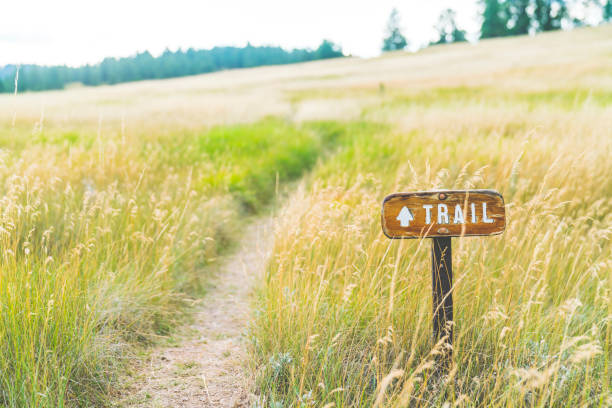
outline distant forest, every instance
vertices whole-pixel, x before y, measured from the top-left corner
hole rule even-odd
[[[18,92],[62,89],[72,82],[92,86],[150,79],[170,78],[211,72],[225,69],[254,67],[258,66],[286,64],[331,58],[342,57],[343,53],[340,47],[325,39],[316,50],[303,49],[285,50],[279,47],[266,46],[224,47],[216,47],[209,50],[197,50],[193,49],[173,51],[167,50],[158,57],[154,57],[147,51],[126,58],[105,58],[101,63],[74,68],[65,66],[9,65],[0,68],[0,92],[9,93],[15,92],[15,79],[18,78]]]
[[[154,57],[147,51],[125,58],[106,58],[101,63],[74,68],[65,66],[11,65],[0,67],[0,92],[15,92],[16,81],[19,92],[61,89],[74,82],[90,86],[151,79],[171,78],[210,72],[226,69],[295,63],[343,56],[342,48],[330,41],[324,40],[316,50],[304,49],[285,50],[279,47],[264,46],[260,47],[216,47],[209,50],[179,50],[174,52],[167,50],[160,56]],[[587,25],[585,9],[600,16],[600,23],[612,23],[612,0],[480,0],[481,18],[480,39],[538,33]],[[435,26],[438,35],[429,45],[467,41],[467,32],[458,26],[456,12],[450,8],[442,11]],[[409,40],[404,36],[398,11],[393,9],[387,23],[386,34],[382,46],[382,52],[403,50],[409,47]],[[583,15],[574,13],[582,9]]]

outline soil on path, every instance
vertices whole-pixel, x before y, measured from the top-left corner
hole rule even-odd
[[[251,379],[245,368],[246,357],[244,336],[250,316],[250,296],[254,284],[263,271],[273,243],[272,218],[264,218],[245,227],[238,249],[223,262],[217,275],[213,278],[211,287],[194,317],[193,323],[178,335],[176,346],[165,346],[152,350],[150,359],[142,366],[136,380],[130,387],[131,395],[125,396],[119,406],[128,407],[179,407],[183,408],[208,407],[237,407],[250,406],[253,401]]]

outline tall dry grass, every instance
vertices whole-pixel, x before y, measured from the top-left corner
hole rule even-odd
[[[415,404],[568,405],[605,405],[609,399],[609,330],[610,120],[612,57],[609,27],[432,48],[415,55],[399,52],[368,60],[352,58],[282,67],[266,67],[170,80],[29,94],[0,95],[0,403],[10,406],[104,405],[118,370],[135,343],[147,343],[167,334],[190,299],[204,284],[209,266],[237,232],[237,220],[265,208],[280,183],[296,178],[337,146],[345,146],[318,169],[305,188],[291,200],[261,297],[253,333],[255,358],[260,366],[260,392],[267,403],[315,405]],[[390,243],[379,234],[378,217],[380,199],[392,190],[452,187],[496,187],[508,200],[509,227],[503,237],[455,241],[457,324],[455,369],[445,381],[430,376],[428,243]],[[320,118],[334,119],[336,123],[301,123]],[[262,119],[271,114],[283,119]]]
[[[102,406],[108,404],[118,371],[134,356],[134,345],[146,345],[166,336],[181,318],[194,297],[202,294],[216,258],[233,243],[241,224],[268,206],[280,185],[298,176],[338,141],[340,133],[328,131],[326,124],[295,126],[285,121],[269,119],[254,124],[143,134],[113,130],[93,132],[86,126],[70,130],[52,124],[28,130],[15,125],[0,133],[0,292],[0,405],[15,407]]]
[[[193,181],[174,171],[152,173],[145,162],[137,159],[129,148],[105,149],[104,153],[70,149],[69,155],[50,146],[27,149],[17,155],[3,152],[0,168],[2,184],[0,283],[0,400],[7,406],[60,406],[103,402],[114,373],[113,365],[123,362],[128,342],[150,340],[155,336],[166,333],[171,320],[177,317],[179,304],[187,299],[179,290],[198,281],[198,274],[208,258],[215,254],[214,231],[231,213],[231,207],[220,209],[194,190]]]
[[[278,229],[274,255],[258,298],[257,315],[251,335],[261,401],[269,406],[466,406],[601,407],[610,405],[610,290],[612,214],[612,124],[607,106],[580,101],[568,108],[555,92],[547,99],[530,106],[529,89],[525,89],[527,102],[515,99],[508,92],[502,101],[479,96],[478,90],[463,87],[452,90],[450,97],[431,98],[425,106],[411,98],[395,99],[367,112],[367,117],[390,124],[356,140],[319,168],[288,204]],[[507,229],[501,237],[453,239],[455,334],[453,366],[446,375],[437,374],[434,362],[441,349],[432,342],[430,240],[391,241],[383,236],[380,225],[381,199],[390,192],[427,190],[444,188],[494,188],[503,194],[507,205]]]

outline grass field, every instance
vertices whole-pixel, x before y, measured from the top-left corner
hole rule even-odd
[[[349,59],[218,73],[189,78],[35,94],[0,95],[0,188],[2,201],[0,227],[0,402],[5,405],[46,407],[103,405],[133,348],[168,334],[204,288],[211,263],[234,241],[243,221],[265,210],[280,190],[312,168],[285,202],[280,216],[276,244],[266,276],[259,289],[249,339],[258,394],[265,406],[610,406],[610,295],[612,198],[612,26],[594,29],[431,48],[416,54],[390,54],[374,60]],[[502,237],[454,239],[456,337],[454,364],[448,376],[434,375],[431,362],[439,348],[431,342],[431,284],[428,241],[388,241],[380,231],[380,203],[387,193],[435,188],[493,188],[504,194],[509,218]]]
[[[508,104],[509,118],[487,109],[477,125],[457,118],[415,119],[411,129],[380,131],[353,143],[315,171],[309,184],[288,206],[268,275],[260,296],[257,322],[253,326],[253,350],[258,359],[262,393],[283,406],[303,405],[368,406],[376,401],[394,406],[416,405],[441,406],[446,402],[464,406],[601,406],[609,405],[609,299],[612,168],[610,161],[612,137],[609,126],[592,122],[593,112],[557,112],[548,105],[530,115]],[[431,286],[429,242],[391,242],[381,234],[379,217],[381,197],[392,191],[415,191],[440,188],[494,188],[504,193],[508,211],[508,228],[501,237],[456,239],[453,252],[455,272],[455,364],[449,376],[442,379],[432,373],[435,348],[431,340]],[[537,128],[542,117],[555,125]]]
[[[23,143],[20,147],[5,148],[2,155],[2,263],[0,286],[2,309],[0,320],[0,362],[1,400],[11,406],[59,406],[103,398],[113,374],[113,365],[120,363],[129,342],[149,342],[157,335],[166,334],[187,300],[186,294],[198,294],[205,284],[206,266],[239,234],[238,225],[260,210],[274,198],[276,185],[296,177],[314,164],[318,156],[333,143],[338,133],[327,132],[324,124],[315,127],[295,126],[279,120],[265,120],[249,126],[235,125],[194,132],[148,135],[138,139],[95,138],[84,132],[57,133],[52,129],[29,137],[9,133],[6,144]]]

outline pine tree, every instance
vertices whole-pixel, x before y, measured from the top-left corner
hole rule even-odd
[[[326,39],[325,38],[315,52],[315,57],[318,59],[322,59],[335,58],[339,57],[343,55],[341,48],[332,42]]]
[[[512,14],[512,18],[514,25],[512,26],[511,33],[514,35],[521,35],[528,34],[531,26],[531,17],[528,11],[531,1],[529,0],[510,0],[509,3],[510,13]]]
[[[466,31],[459,29],[456,23],[456,12],[450,8],[443,11],[440,15],[436,26],[439,36],[438,40],[433,44],[439,44],[466,41]]]
[[[488,38],[499,37],[509,35],[509,31],[507,27],[507,19],[505,15],[504,10],[499,0],[483,0],[484,4],[483,21],[481,27],[481,38]]]
[[[401,32],[400,25],[400,19],[398,11],[394,8],[391,12],[387,25],[386,32],[387,30],[387,37],[383,41],[382,51],[389,51],[402,50],[407,47],[408,43],[405,37]]]
[[[607,0],[605,4],[603,6],[603,13],[602,18],[603,16],[603,21],[607,22],[612,21],[612,0]]]
[[[537,27],[538,31],[548,31],[557,30],[562,28],[562,22],[568,15],[567,8],[565,0],[535,0],[534,5],[534,18],[537,23]]]

